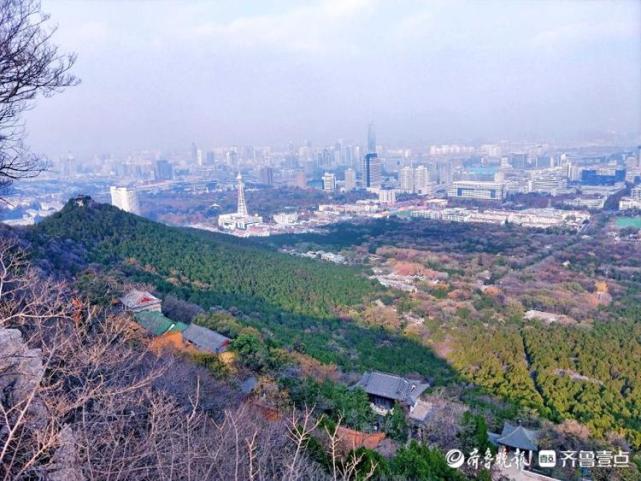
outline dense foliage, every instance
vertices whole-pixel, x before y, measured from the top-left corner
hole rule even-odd
[[[290,256],[224,236],[199,231],[169,227],[124,212],[111,206],[96,204],[90,201],[83,207],[70,202],[62,211],[39,224],[32,233],[32,241],[38,245],[50,261],[62,266],[68,265],[70,240],[80,246],[78,256],[118,269],[131,279],[148,283],[164,295],[170,294],[208,309],[216,305],[242,312],[242,324],[260,330],[265,340],[304,353],[325,363],[333,363],[347,370],[377,369],[405,374],[415,372],[428,377],[435,382],[446,382],[454,377],[451,369],[428,348],[416,341],[381,328],[367,328],[334,315],[334,307],[354,305],[377,292],[370,281],[351,268]],[[196,322],[228,334],[237,335],[240,329],[216,314],[199,318]],[[254,360],[260,364],[262,355],[258,353]]]
[[[373,289],[371,284],[348,268],[331,266],[247,246],[240,242],[211,234],[169,227],[126,213],[114,207],[98,204],[82,207],[70,202],[62,211],[39,224],[36,229],[39,234],[80,242],[90,252],[90,259],[105,264],[126,261],[130,264],[132,272],[161,276],[178,289],[183,288],[206,294],[207,304],[242,305],[321,317],[331,316],[333,306],[358,302]]]

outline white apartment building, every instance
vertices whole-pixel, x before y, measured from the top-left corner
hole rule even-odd
[[[401,192],[408,193],[414,193],[414,169],[408,166],[400,169],[399,176],[399,180],[400,188]]]
[[[140,214],[140,208],[137,193],[133,188],[112,186],[110,187],[111,201],[112,205],[130,213],[136,214]]]
[[[629,197],[624,197],[620,200],[619,205],[619,210],[641,209],[641,186],[633,188]]]
[[[505,197],[505,186],[503,183],[480,181],[456,181],[451,184],[447,197],[461,199],[497,200],[503,200]]]
[[[355,189],[356,187],[356,173],[354,169],[352,168],[348,168],[345,172],[344,186],[343,186],[345,191],[351,191]]]
[[[396,201],[396,191],[394,190],[382,189],[378,191],[378,196],[380,204],[394,205]]]
[[[327,192],[334,192],[336,189],[336,179],[334,174],[332,173],[327,172],[323,175],[322,179],[323,185],[323,190]]]

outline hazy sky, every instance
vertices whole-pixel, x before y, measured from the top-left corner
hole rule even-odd
[[[135,1],[43,0],[43,8],[60,28],[55,36],[60,47],[79,53],[75,70],[83,83],[51,99],[44,99],[26,116],[30,144],[38,151],[54,155],[67,150],[99,152],[188,146],[194,140],[201,146],[301,142],[307,138],[317,145],[341,138],[365,143],[368,120],[376,121],[379,144],[425,144],[457,141],[535,138],[566,139],[588,132],[639,132],[641,128],[641,1],[523,1],[519,0],[450,2],[373,0],[265,1]]]

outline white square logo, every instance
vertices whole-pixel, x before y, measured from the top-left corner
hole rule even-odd
[[[553,450],[541,450],[538,454],[538,463],[540,467],[547,468],[551,468],[556,466],[556,452]]]

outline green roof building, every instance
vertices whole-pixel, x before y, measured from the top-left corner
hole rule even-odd
[[[134,313],[134,317],[137,322],[154,336],[159,336],[169,332],[182,332],[189,327],[187,324],[180,322],[173,321],[165,316],[161,312],[153,311],[142,311]]]

